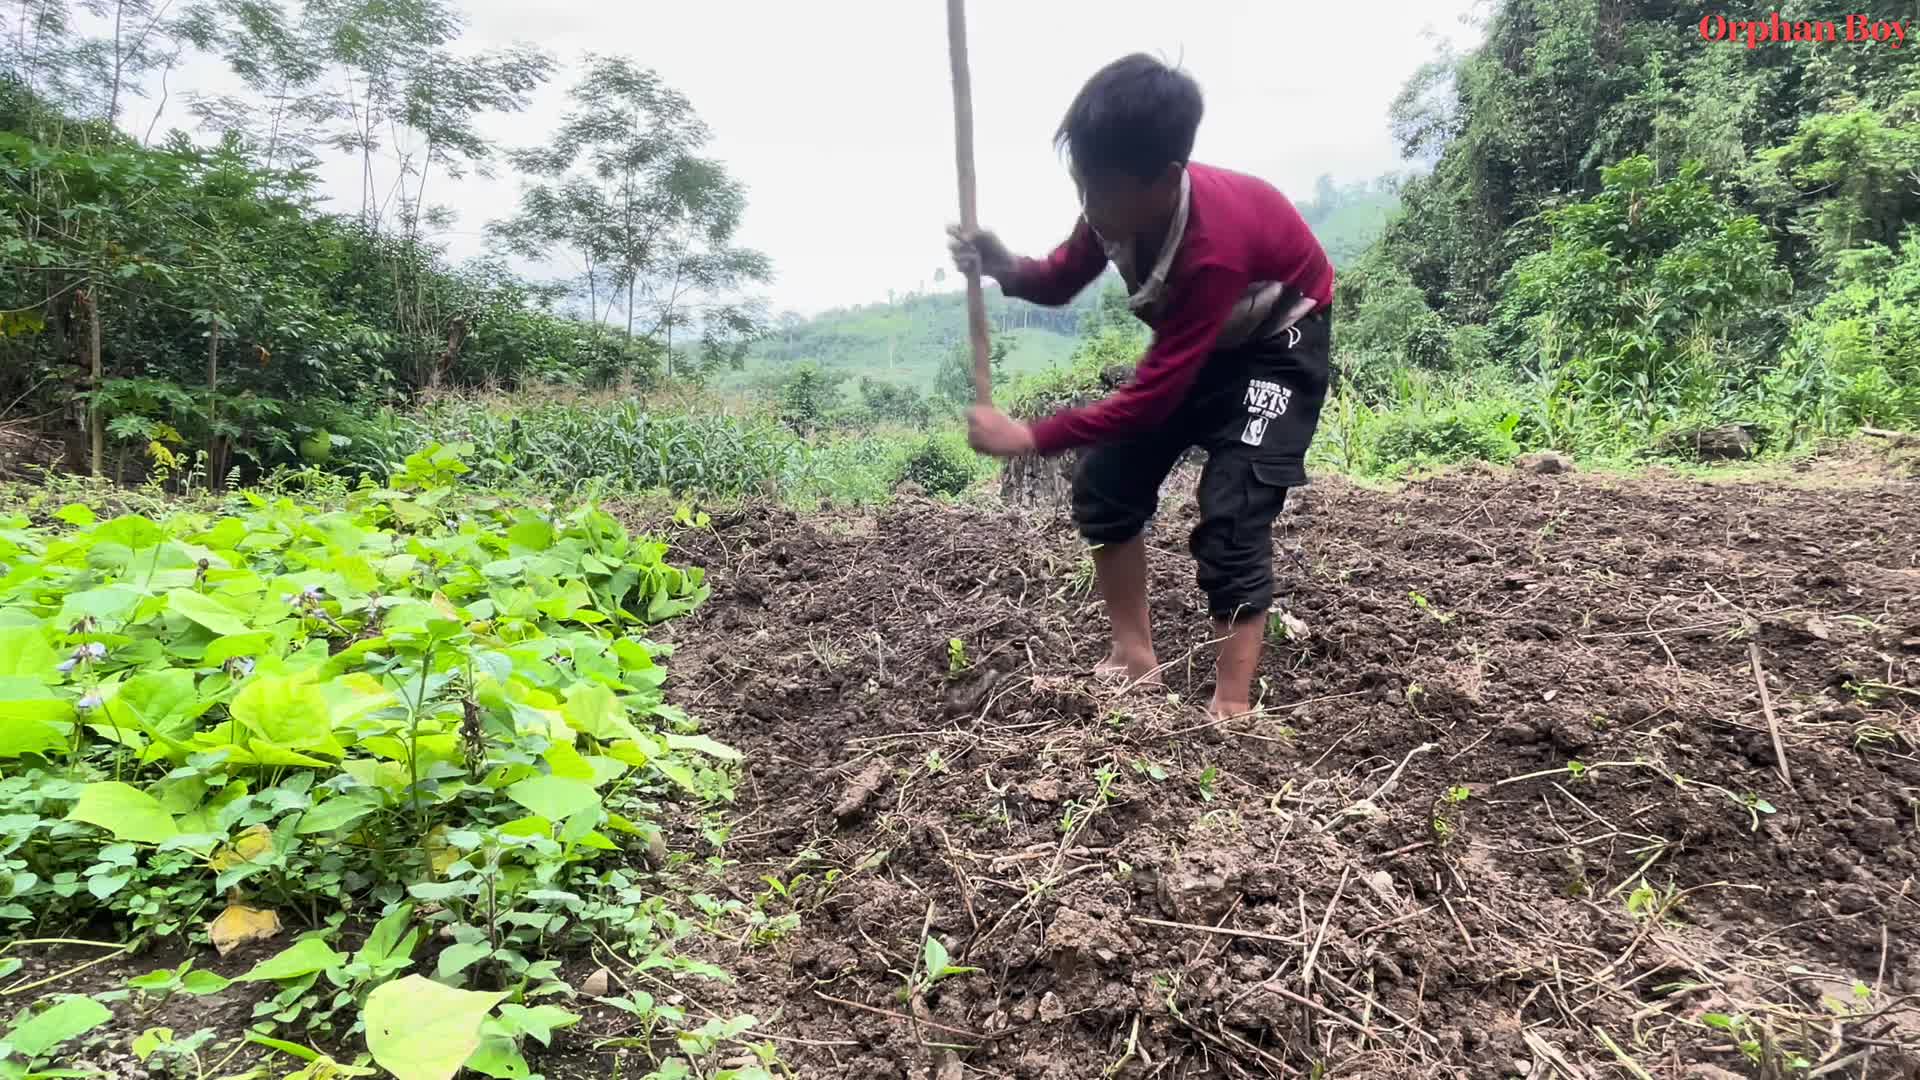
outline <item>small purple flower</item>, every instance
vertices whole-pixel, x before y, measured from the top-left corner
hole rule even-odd
[[[229,661],[227,667],[231,676],[237,679],[244,679],[253,673],[255,666],[254,658],[247,657],[235,657]]]
[[[303,598],[317,602],[324,599],[324,591],[321,586],[316,585],[307,587],[303,594]]]
[[[98,709],[104,702],[98,692],[89,692],[76,703],[77,711],[86,712]]]
[[[79,662],[77,657],[61,662],[58,666],[58,670],[63,674],[68,674],[72,672]]]
[[[101,643],[96,642],[83,645],[82,650],[88,659],[96,662],[103,661],[107,655],[107,647]]]

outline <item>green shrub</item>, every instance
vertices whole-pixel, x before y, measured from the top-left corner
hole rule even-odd
[[[1378,436],[1377,455],[1383,464],[1446,463],[1473,460],[1508,462],[1521,452],[1513,433],[1522,419],[1519,413],[1508,410],[1502,402],[1465,402],[1436,411],[1389,415]]]
[[[930,494],[945,496],[958,496],[986,473],[987,467],[958,434],[943,434],[928,437],[912,450],[903,464],[900,474],[901,481],[914,483]]]
[[[1811,433],[1833,434],[1865,424],[1888,427],[1920,426],[1920,229],[1910,230],[1896,260],[1884,249],[1862,249],[1850,263],[1857,270],[1852,281],[1827,297],[1795,330],[1778,368],[1769,378],[1769,389],[1780,397],[1776,410],[1790,414]]]

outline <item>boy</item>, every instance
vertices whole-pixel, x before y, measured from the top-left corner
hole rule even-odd
[[[1189,161],[1204,105],[1192,78],[1142,54],[1110,63],[1088,81],[1068,109],[1055,140],[1067,153],[1084,212],[1069,239],[1044,260],[1016,258],[989,232],[949,230],[956,265],[994,278],[1005,295],[1047,305],[1066,305],[1113,261],[1127,284],[1130,307],[1155,335],[1131,382],[1101,401],[1025,425],[990,407],[975,407],[969,418],[971,444],[980,452],[1005,457],[1091,446],[1075,480],[1071,506],[1077,527],[1093,550],[1098,585],[1112,624],[1112,649],[1096,672],[1145,682],[1158,676],[1149,618],[1144,531],[1157,506],[1158,489],[1186,449],[1197,445],[1208,453],[1197,491],[1200,517],[1189,542],[1221,643],[1210,715],[1221,720],[1250,713],[1252,685],[1273,592],[1271,528],[1290,487],[1305,483],[1304,460],[1327,391],[1333,267],[1297,210],[1281,193],[1261,180]]]

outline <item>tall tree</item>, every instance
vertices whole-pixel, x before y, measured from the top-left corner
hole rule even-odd
[[[582,268],[589,312],[594,320],[610,321],[619,308],[629,338],[661,341],[671,370],[676,330],[696,333],[705,365],[739,360],[745,345],[765,328],[766,312],[738,295],[743,288],[771,280],[771,263],[763,254],[733,244],[746,203],[745,189],[720,163],[701,154],[712,136],[685,96],[628,58],[589,55],[584,76],[569,94],[574,105],[547,146],[516,151],[513,162],[536,179],[524,189],[518,214],[494,227],[494,233],[528,256],[546,259],[558,248],[573,252]]]

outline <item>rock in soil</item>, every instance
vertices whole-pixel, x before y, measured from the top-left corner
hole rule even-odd
[[[1516,467],[1531,473],[1542,475],[1551,475],[1569,473],[1575,470],[1574,462],[1565,455],[1555,451],[1541,451],[1522,455],[1515,460]]]
[[[1690,429],[1668,432],[1657,441],[1656,448],[1661,452],[1705,461],[1728,460],[1743,460],[1751,457],[1756,449],[1758,428],[1751,425],[1730,424],[1706,429]]]

